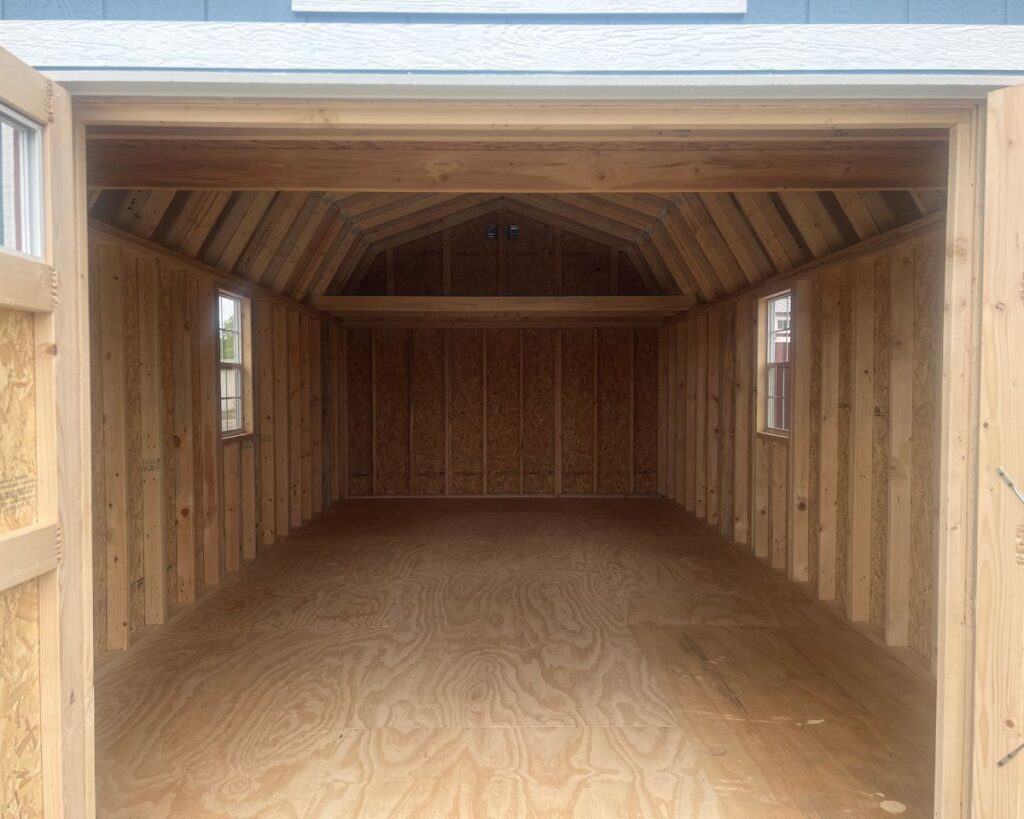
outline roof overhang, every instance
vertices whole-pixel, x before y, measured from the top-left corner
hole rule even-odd
[[[231,23],[109,21],[11,21],[0,23],[0,45],[79,94],[192,96],[517,99],[756,99],[901,97],[973,99],[995,88],[1024,82],[1024,27],[921,25],[556,25],[432,23]]]

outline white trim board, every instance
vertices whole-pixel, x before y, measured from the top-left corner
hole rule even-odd
[[[1024,83],[1024,76],[948,75],[786,75],[744,76],[703,74],[686,77],[655,75],[588,76],[542,75],[524,74],[509,78],[470,74],[444,75],[344,74],[253,72],[237,74],[216,71],[84,70],[45,70],[46,76],[66,88],[77,97],[170,97],[262,99],[314,99],[469,100],[630,101],[721,101],[909,99],[955,100],[982,99],[995,89]]]
[[[555,6],[550,0],[453,0],[292,0],[292,11],[297,12],[322,13],[463,14],[536,15],[593,15],[702,14],[724,14],[741,15],[747,13],[747,0],[563,0]]]
[[[103,21],[11,21],[0,23],[0,45],[39,69],[122,69],[172,71],[375,73],[475,75],[554,74],[615,76],[624,74],[695,75],[710,73],[753,76],[775,74],[873,74],[956,73],[1024,75],[1024,26],[816,25],[768,26],[752,25],[619,25],[242,23]]]

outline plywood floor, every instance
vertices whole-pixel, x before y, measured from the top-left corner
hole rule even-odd
[[[933,686],[807,600],[800,592],[663,500],[359,501],[341,505],[274,549],[130,652],[104,663],[97,677],[97,759],[99,810],[102,817],[658,817],[923,816],[931,814]]]

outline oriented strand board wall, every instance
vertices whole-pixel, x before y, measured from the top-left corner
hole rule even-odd
[[[595,376],[595,332],[587,329],[570,329],[562,331],[562,378],[561,411],[562,448],[561,452],[562,490],[567,494],[590,494],[596,491],[595,439],[597,414]]]
[[[688,364],[674,381],[667,360],[660,377],[676,387],[661,407],[663,440],[674,441],[674,456],[659,467],[675,499],[793,580],[809,582],[820,599],[832,603],[881,642],[911,649],[925,666],[934,659],[936,630],[935,595],[938,432],[937,412],[944,253],[939,233],[819,270],[795,286],[793,433],[788,439],[756,434],[758,337],[757,302],[749,299],[714,307],[665,328],[660,343],[663,352],[677,348]],[[696,473],[682,481],[667,465],[673,461]]]
[[[349,496],[371,494],[359,485],[355,456],[368,450],[373,431],[365,421],[365,394],[374,393],[377,402],[376,445],[370,453],[378,479],[373,494],[453,495],[658,494],[659,356],[657,328],[497,328],[485,329],[348,329]],[[386,401],[401,407],[398,422],[388,424],[385,437],[381,403]],[[412,482],[408,482],[407,452],[412,452]],[[364,380],[372,364],[377,373],[371,385]],[[376,338],[372,363],[369,337]],[[380,363],[386,347],[387,365]]]
[[[513,329],[485,330],[486,356],[486,450],[487,494],[517,494],[522,492],[522,378],[521,333]]]
[[[346,417],[348,450],[347,459],[347,494],[354,496],[373,494],[373,382],[372,337],[370,330],[351,330],[346,332],[347,342],[347,410]]]
[[[39,600],[38,579],[0,591],[0,766],[0,816],[42,816],[42,776]],[[30,525],[36,521],[36,472],[35,367],[33,317],[27,313],[0,308],[0,534]]]
[[[596,399],[597,403],[596,448],[596,492],[604,494],[628,494],[631,490],[633,466],[632,412],[633,372],[633,331],[627,328],[611,328],[596,330]]]
[[[90,236],[94,442],[94,587],[96,648],[111,650],[129,647],[145,626],[164,622],[175,604],[192,602],[203,587],[216,584],[257,553],[257,541],[268,546],[317,513],[340,493],[340,477],[324,469],[323,451],[333,449],[341,430],[323,419],[336,391],[324,390],[323,320],[286,299],[255,293],[248,304],[248,332],[243,339],[251,366],[251,434],[225,439],[220,433],[216,327],[218,287],[244,293],[244,288],[197,264],[110,231],[94,228]]]
[[[375,466],[375,493],[385,495],[407,495],[410,491],[410,426],[411,410],[409,390],[410,384],[410,353],[411,331],[382,329],[373,331]]]
[[[418,329],[412,331],[411,382],[412,429],[411,434],[412,474],[412,493],[418,495],[442,495],[445,490],[445,431],[446,427],[445,334],[442,330]]]
[[[523,331],[523,494],[553,494],[556,489],[556,473],[560,440],[556,421],[560,374],[560,332],[552,329],[527,329]]]
[[[448,393],[450,397],[448,407],[449,429],[449,493],[459,495],[477,495],[485,493],[485,469],[484,446],[485,435],[484,408],[484,375],[483,330],[453,330],[448,333]]]

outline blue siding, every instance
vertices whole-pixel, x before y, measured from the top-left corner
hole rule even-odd
[[[158,4],[151,0],[104,0],[106,19],[157,20],[203,20],[205,13],[205,0],[160,0]]]
[[[619,16],[614,21],[637,23],[649,22],[790,24],[795,23],[891,23],[1024,24],[1024,0],[750,0],[747,15],[689,15],[650,17]],[[290,0],[0,0],[0,19],[111,19],[323,22],[340,21],[428,21],[437,17],[397,15],[327,15],[293,14]],[[548,17],[519,17],[516,22],[556,23],[565,21],[556,15]],[[458,15],[444,20],[468,22],[495,21],[477,15]],[[610,18],[598,16],[589,18],[573,18],[573,22],[601,22]],[[470,8],[472,0],[465,0]]]
[[[892,0],[816,0],[810,4],[808,22],[819,24],[848,23],[903,23],[907,21],[907,10],[906,3]]]
[[[1006,22],[1007,4],[1006,0],[952,0],[910,0],[911,13],[916,20],[925,23],[976,24],[997,24]]]

